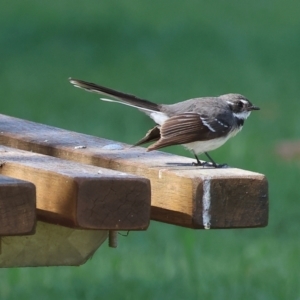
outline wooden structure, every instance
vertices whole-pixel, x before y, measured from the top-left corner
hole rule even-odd
[[[147,153],[144,148],[138,147],[133,148],[129,145],[31,122],[0,114],[0,151],[1,155],[0,180],[0,233],[2,244],[0,259],[0,267],[52,265],[78,265],[85,262],[107,237],[108,233],[115,238],[117,230],[147,230],[150,219],[176,225],[197,229],[238,228],[261,227],[266,226],[268,221],[268,185],[264,175],[233,168],[216,169],[192,166],[192,159],[155,151]]]

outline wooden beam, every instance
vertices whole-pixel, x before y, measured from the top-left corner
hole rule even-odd
[[[152,206],[151,219],[193,228],[241,228],[266,226],[268,222],[268,183],[264,175],[256,173],[233,168],[219,169],[212,169],[192,166],[193,160],[186,158],[157,151],[146,152],[144,148],[138,147],[133,148],[129,145],[48,126],[7,116],[0,115],[0,140],[1,144],[84,163],[147,177],[151,180]]]
[[[37,221],[36,234],[28,236],[2,237],[2,252],[0,255],[0,268],[17,267],[55,266],[77,266],[83,264],[88,260],[107,238],[108,232],[101,230],[86,230],[70,228]]]
[[[32,234],[35,232],[36,216],[36,198],[35,187],[32,183],[0,175],[0,236],[22,235],[27,234]]]
[[[32,182],[36,185],[38,219],[57,224],[65,225],[76,228],[91,229],[134,230],[143,230],[148,227],[150,218],[150,206],[151,200],[149,180],[132,175],[101,168],[69,161],[3,146],[0,146],[1,159],[5,162],[0,169],[0,174]]]

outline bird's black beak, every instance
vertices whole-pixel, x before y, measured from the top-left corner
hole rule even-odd
[[[260,110],[260,108],[256,106],[250,106],[249,109],[250,111],[255,110]]]

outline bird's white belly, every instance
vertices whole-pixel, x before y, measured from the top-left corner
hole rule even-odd
[[[183,145],[186,147],[190,150],[193,150],[196,154],[200,154],[206,152],[212,151],[212,150],[216,149],[224,144],[227,140],[226,138],[219,138],[215,139],[207,141],[201,141],[193,142]]]
[[[183,145],[187,148],[195,152],[195,154],[200,154],[202,153],[211,151],[216,149],[223,145],[228,139],[236,135],[241,129],[241,128],[238,130],[236,130],[229,133],[226,137],[222,137],[210,140],[204,141],[198,141],[185,144]]]

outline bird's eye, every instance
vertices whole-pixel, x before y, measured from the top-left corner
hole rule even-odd
[[[241,108],[243,108],[244,104],[242,101],[239,101],[238,103],[238,107]]]

